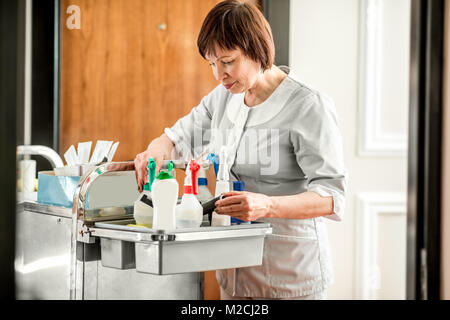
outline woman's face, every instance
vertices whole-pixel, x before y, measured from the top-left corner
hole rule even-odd
[[[205,57],[209,62],[212,68],[213,73],[216,79],[221,82],[224,87],[231,93],[236,94],[245,92],[254,87],[256,83],[261,75],[260,71],[261,69],[260,63],[254,61],[244,55],[240,49],[230,50],[223,50],[217,47],[216,48],[216,55],[205,55]]]

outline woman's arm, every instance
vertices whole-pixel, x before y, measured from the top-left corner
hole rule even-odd
[[[220,214],[226,214],[244,221],[253,221],[259,218],[265,217],[270,218],[297,219],[306,219],[329,215],[333,213],[333,197],[323,197],[314,192],[306,192],[295,195],[285,196],[268,196],[263,194],[247,192],[240,192],[232,191],[224,194],[226,198],[216,202],[217,207],[215,211]]]
[[[153,140],[149,145],[147,149],[147,150],[156,149],[162,150],[161,151],[164,157],[164,159],[170,159],[171,154],[173,149],[174,149],[174,145],[173,143],[164,132],[161,136]]]
[[[275,196],[271,197],[273,205],[269,217],[291,219],[306,219],[329,215],[333,213],[333,199],[331,196],[323,197],[316,193],[308,191],[300,194],[288,196]]]
[[[177,120],[175,124],[169,128],[165,128],[164,133],[159,137],[153,140],[145,151],[137,155],[134,161],[135,165],[137,183],[139,192],[142,192],[142,187],[148,180],[148,172],[147,165],[149,157],[154,157],[156,164],[156,172],[157,174],[164,160],[169,159],[174,159],[180,157],[187,159],[197,156],[196,151],[202,153],[203,151],[203,146],[209,143],[209,136],[203,133],[211,127],[212,114],[214,113],[214,106],[221,105],[226,96],[222,94],[227,91],[222,85],[218,85],[215,89],[202,99],[199,105],[191,110],[187,115]]]

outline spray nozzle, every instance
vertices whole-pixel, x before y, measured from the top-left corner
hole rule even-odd
[[[148,161],[149,183],[145,184],[143,189],[146,190],[151,191],[151,186],[155,179],[156,162],[155,162],[154,158],[150,157]]]
[[[169,174],[171,170],[172,171],[174,166],[173,162],[170,160],[168,164],[168,172]]]
[[[186,176],[183,191],[186,194],[194,194],[194,195],[198,194],[198,180],[197,182],[198,173],[200,169],[200,165],[193,159],[189,162],[189,167],[186,168]]]
[[[200,169],[200,165],[193,159],[190,161],[189,168],[191,172],[192,190],[194,195],[197,195],[198,193],[198,173]]]
[[[219,163],[216,155],[212,153],[211,153],[207,156],[207,160],[209,160],[212,164],[213,162],[214,168],[214,170],[217,178],[219,167]]]

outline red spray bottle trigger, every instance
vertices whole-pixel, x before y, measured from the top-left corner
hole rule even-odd
[[[191,171],[192,187],[192,193],[195,195],[199,194],[198,193],[198,173],[200,169],[200,166],[193,158],[190,162],[189,167]]]

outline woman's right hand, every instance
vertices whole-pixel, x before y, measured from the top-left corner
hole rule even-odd
[[[150,148],[143,152],[138,154],[134,160],[135,168],[136,179],[138,187],[138,191],[141,193],[143,189],[144,184],[149,182],[148,160],[151,156],[155,161],[156,165],[155,174],[159,173],[159,170],[162,165],[164,158],[162,154],[153,148]]]
[[[165,159],[168,159],[174,147],[172,142],[164,133],[162,136],[153,140],[145,151],[136,155],[134,162],[135,168],[136,179],[139,192],[142,192],[144,184],[149,183],[148,160],[149,158],[153,158],[156,164],[155,175],[157,175],[159,171],[162,166]]]

